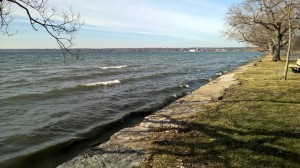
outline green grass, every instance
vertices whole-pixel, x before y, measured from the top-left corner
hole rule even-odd
[[[300,167],[300,74],[289,72],[287,81],[283,81],[282,78],[285,62],[271,62],[271,57],[266,57],[255,66],[251,68],[245,73],[236,75],[240,82],[240,84],[234,86],[227,90],[222,101],[214,102],[200,106],[199,111],[195,116],[186,119],[182,122],[183,132],[178,129],[165,131],[163,129],[153,135],[152,155],[143,163],[141,167],[160,167],[164,168],[168,167],[172,168],[179,167]]]

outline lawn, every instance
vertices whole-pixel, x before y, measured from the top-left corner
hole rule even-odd
[[[222,100],[200,105],[196,114],[184,119],[180,121],[182,128],[166,129],[165,131],[163,128],[152,135],[152,139],[151,154],[141,166],[145,168],[150,167],[174,168],[179,167],[269,167],[300,167],[300,73],[295,73],[289,72],[287,81],[282,80],[285,61],[279,62],[272,62],[270,57],[265,57],[260,61],[255,64],[257,65],[248,69],[245,73],[235,74],[240,83],[226,90]]]

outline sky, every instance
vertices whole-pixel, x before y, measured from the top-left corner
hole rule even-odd
[[[224,29],[226,12],[231,5],[242,0],[91,0],[87,1],[79,0],[50,0],[51,4],[63,10],[71,6],[74,11],[79,11],[82,20],[84,24],[78,32],[76,38],[74,48],[132,48],[155,47],[240,47],[244,45],[234,41],[228,40],[222,37],[221,33]],[[57,48],[56,40],[49,36],[46,31],[41,28],[37,31],[32,29],[24,11],[16,6],[13,6],[13,21],[10,26],[10,32],[18,32],[14,35],[9,37],[3,36],[0,37],[0,48]]]

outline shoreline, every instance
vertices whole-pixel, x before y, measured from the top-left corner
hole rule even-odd
[[[222,100],[222,97],[226,89],[239,83],[235,77],[235,74],[245,72],[248,68],[256,65],[257,59],[255,59],[232,71],[217,78],[196,90],[190,94],[174,102],[160,110],[150,115],[145,117],[143,121],[133,127],[125,128],[112,135],[108,141],[90,149],[89,150],[58,166],[58,168],[89,167],[133,167],[139,166],[151,154],[150,147],[152,142],[151,137],[153,134],[163,128],[164,129],[168,128],[181,130],[182,129],[179,123],[181,119],[191,116],[200,110],[198,106],[212,102]]]
[[[183,70],[187,68],[196,68],[195,71],[187,72],[187,74],[191,74],[191,78],[187,78],[188,76],[182,76],[181,71],[178,77],[176,72],[170,71],[170,76],[172,80],[174,79],[175,83],[167,80],[169,74],[165,77],[161,78],[156,74],[152,79],[152,75],[146,75],[151,77],[145,80],[160,79],[164,79],[161,82],[168,84],[162,86],[166,89],[160,89],[157,91],[151,91],[149,95],[145,95],[145,100],[152,102],[152,99],[159,100],[154,103],[149,103],[151,105],[141,106],[144,108],[133,108],[135,104],[134,101],[126,101],[127,97],[121,100],[130,104],[125,107],[124,113],[122,112],[121,118],[115,118],[112,123],[110,122],[101,123],[95,120],[95,124],[99,124],[99,125],[75,135],[63,141],[52,141],[50,137],[45,140],[51,142],[39,148],[24,147],[24,153],[8,156],[3,154],[6,158],[3,157],[0,163],[0,167],[50,167],[55,167],[65,162],[99,144],[106,142],[115,133],[124,128],[131,127],[136,124],[141,122],[145,116],[149,115],[165,107],[171,103],[204,85],[220,76],[219,72],[229,72],[245,64],[260,54],[256,52],[254,53],[227,54],[219,53],[215,57],[222,60],[213,61],[213,67],[203,61],[210,57],[203,56],[198,63],[191,61],[191,65],[187,64]],[[142,83],[141,88],[148,90],[152,88],[156,83],[151,84],[149,88]],[[159,98],[157,93],[166,95],[166,97]],[[176,82],[176,80],[183,77],[183,82]],[[173,52],[165,55],[173,57]],[[189,54],[188,52],[187,56],[191,55],[193,57],[199,54]],[[175,54],[174,56],[184,57],[180,54]],[[99,104],[95,104],[96,107],[102,108]],[[62,137],[65,137],[63,130],[61,133]],[[30,103],[34,104],[35,100],[34,98]],[[185,81],[191,86],[185,85]],[[82,126],[79,125],[78,130],[80,130]],[[38,140],[39,133],[35,138]],[[131,110],[125,111],[127,107]],[[130,83],[127,80],[124,84]],[[142,76],[141,81],[145,79]],[[68,125],[68,120],[66,120],[66,124]],[[40,102],[44,100],[36,100]],[[77,118],[77,120],[81,120],[81,118]],[[158,74],[164,74],[159,72],[158,72]],[[120,88],[127,88],[122,86]],[[126,65],[122,63],[121,65]]]

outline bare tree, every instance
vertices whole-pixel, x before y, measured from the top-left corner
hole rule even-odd
[[[244,21],[242,22],[236,19],[227,19],[227,28],[223,34],[227,38],[236,40],[240,42],[245,43],[252,46],[256,46],[258,50],[263,51],[269,51],[273,56],[275,48],[273,41],[270,37],[273,36],[272,32],[271,32],[267,30],[263,27],[259,25],[255,24],[250,23],[252,22]]]
[[[1,34],[9,36],[16,34],[9,31],[9,26],[12,20],[12,7],[18,7],[23,10],[27,17],[33,29],[37,31],[41,28],[45,29],[48,34],[55,39],[63,54],[65,56],[69,54],[77,58],[79,57],[79,55],[70,51],[70,48],[73,46],[76,32],[79,30],[82,24],[80,20],[80,16],[79,13],[74,13],[71,7],[66,11],[60,11],[55,7],[50,5],[47,0],[0,0],[0,19],[1,17],[0,30]]]
[[[281,60],[280,56],[280,52],[282,48],[288,44],[288,32],[289,28],[288,23],[289,18],[288,15],[288,0],[245,0],[244,2],[234,5],[228,11],[226,20],[227,22],[227,29],[224,34],[229,38],[235,39],[244,42],[263,48],[267,46],[271,54],[274,52],[272,61],[276,61]],[[299,21],[300,4],[300,0],[295,0],[292,6],[294,12],[291,15],[291,25],[292,33],[299,29],[300,22]]]

